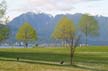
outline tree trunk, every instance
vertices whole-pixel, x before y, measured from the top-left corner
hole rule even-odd
[[[64,47],[64,41],[62,41],[62,47]]]
[[[71,66],[73,64],[73,60],[75,49],[74,45],[72,48],[72,50],[71,61]]]
[[[70,45],[71,45],[70,48],[70,63],[72,66],[73,62],[73,59],[76,47],[77,47],[80,39],[80,34],[74,43],[74,39],[72,39]]]
[[[28,44],[29,43],[25,42],[25,48],[28,48]]]
[[[88,40],[87,41],[88,34],[88,24],[86,24],[86,31],[85,38],[86,36],[85,40],[85,44],[87,48]]]
[[[72,66],[73,62],[73,40],[72,38],[70,45],[71,45],[70,48],[70,63]]]
[[[67,42],[67,40],[65,40],[65,47],[67,48],[68,47]]]
[[[70,49],[70,64],[72,65],[73,64],[72,55],[72,47],[70,47],[71,51]]]
[[[87,35],[86,34],[86,39],[85,39],[86,41],[85,44],[87,48],[88,44]]]

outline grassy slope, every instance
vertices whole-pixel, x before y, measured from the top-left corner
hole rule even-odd
[[[77,48],[76,51],[74,59],[75,65],[71,66],[69,64],[69,48],[27,48],[29,49],[21,48],[4,48],[0,49],[0,71],[74,71],[72,70],[76,71],[80,71],[78,70],[85,71],[108,71],[108,47],[98,46],[100,47],[95,46],[97,47],[93,46],[95,47],[90,47],[86,48],[86,47],[81,48]],[[65,63],[66,64],[62,65],[59,64],[62,59],[63,61],[64,59]],[[16,57],[20,57],[20,62],[18,62],[16,61]]]

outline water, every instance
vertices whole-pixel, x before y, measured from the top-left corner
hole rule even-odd
[[[0,46],[0,48],[23,48],[25,46]]]

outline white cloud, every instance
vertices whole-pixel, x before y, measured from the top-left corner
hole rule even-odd
[[[36,12],[37,13],[42,12],[55,15],[55,14],[60,13],[66,12],[67,11],[71,11],[73,8],[74,10],[73,5],[73,4],[80,1],[81,0],[42,0],[44,1],[40,0],[18,0],[18,2],[15,2],[15,0],[8,0],[6,1],[11,4],[8,6],[11,6],[9,10],[7,11],[11,13],[8,14],[12,15],[13,14],[17,14],[17,16],[22,13],[30,11]],[[14,4],[10,3],[13,2],[14,2]]]
[[[24,7],[20,8],[19,12],[20,11],[26,11],[24,12],[29,11],[34,11],[38,13],[41,12],[53,14],[55,14],[59,12],[63,13],[66,12],[64,13],[68,12],[69,12],[75,9],[74,5],[78,4],[76,3],[82,3],[80,2],[84,3],[82,2],[95,1],[100,1],[98,0],[24,0],[26,3]]]
[[[85,0],[42,0],[44,1],[40,0],[27,0],[28,4],[29,4],[28,8],[32,8],[31,7],[35,9],[35,8],[38,9],[50,11],[54,10],[53,11],[57,10],[55,11],[67,11],[73,9],[73,5],[78,2],[83,1]],[[26,7],[27,7],[27,6],[26,5]]]
[[[42,12],[54,15],[59,14],[71,13],[82,12],[86,12],[86,9],[92,7],[92,4],[88,2],[92,1],[90,2],[92,2],[96,1],[96,3],[94,5],[93,3],[94,8],[97,8],[96,5],[97,4],[99,3],[97,1],[100,1],[98,0],[18,0],[16,3],[16,0],[5,0],[7,1],[9,5],[8,14],[9,15],[13,16],[12,18],[21,14],[22,13],[30,11],[38,13]],[[80,4],[82,3],[85,5]],[[89,4],[89,6],[91,7],[88,7],[88,6]],[[90,12],[89,9],[88,11]],[[104,0],[101,0],[102,1]],[[97,14],[97,11],[96,12]]]

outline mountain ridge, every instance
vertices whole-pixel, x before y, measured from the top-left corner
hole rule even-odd
[[[28,22],[37,30],[38,34],[40,40],[44,40],[43,44],[44,43],[51,42],[51,38],[49,38],[54,29],[58,22],[61,17],[66,16],[70,19],[74,21],[75,25],[76,23],[77,25],[80,18],[80,17],[83,15],[79,13],[73,14],[64,14],[66,15],[62,14],[56,15],[55,17],[48,14],[42,13],[36,14],[32,12],[28,12],[23,14],[22,14],[19,16],[15,18],[11,21],[10,21],[8,25],[11,29],[12,33],[12,37],[13,35],[14,37],[18,29],[24,22]],[[94,16],[95,18],[99,23],[100,28],[99,32],[100,30],[100,35],[98,37],[94,38],[89,37],[89,44],[93,44],[95,43],[92,41],[97,40],[101,39],[100,40],[100,41],[104,39],[107,40],[108,40],[106,32],[108,31],[107,25],[108,19],[108,17],[100,16]],[[95,42],[96,45],[100,45],[99,44],[101,45],[101,43],[98,41],[99,42]],[[105,44],[106,45],[108,44],[104,42],[105,43],[102,43],[103,46]],[[15,37],[10,39],[15,40]],[[84,41],[84,37],[83,35],[83,39]],[[84,43],[83,40],[82,43]]]

